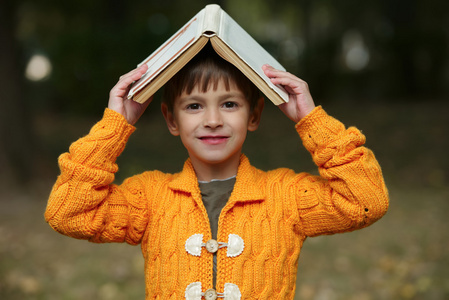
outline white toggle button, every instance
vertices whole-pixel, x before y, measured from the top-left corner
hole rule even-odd
[[[243,252],[244,248],[244,243],[243,239],[239,236],[235,234],[230,234],[229,237],[227,245],[228,249],[227,250],[227,256],[230,257],[235,257],[239,255]]]
[[[235,284],[229,283],[225,283],[224,288],[224,299],[227,300],[237,300],[241,299],[241,293],[237,285]]]
[[[204,294],[204,298],[207,300],[216,300],[218,296],[217,292],[213,289],[209,289],[207,290],[206,290]]]
[[[201,251],[203,235],[201,234],[194,234],[187,239],[185,244],[185,248],[188,253],[194,256],[199,256],[201,255]]]
[[[188,253],[194,256],[201,256],[201,247],[205,247],[208,252],[213,253],[217,252],[221,248],[227,247],[227,257],[235,257],[239,255],[243,252],[244,248],[244,242],[242,238],[236,234],[229,234],[228,243],[218,242],[212,239],[203,244],[203,234],[194,234],[187,239],[185,244],[185,248]]]
[[[202,286],[201,282],[195,282],[188,285],[185,291],[185,298],[188,300],[201,300],[203,296],[207,300],[215,300],[218,298],[222,298],[225,300],[241,300],[241,293],[237,285],[230,283],[225,283],[224,288],[224,293],[219,293],[213,289],[209,289],[202,293]]]
[[[217,252],[217,251],[219,247],[219,245],[217,241],[212,239],[208,241],[207,241],[205,245],[206,249],[208,252],[213,253]]]
[[[202,282],[195,282],[188,285],[185,291],[185,298],[188,300],[201,300],[202,295],[201,288],[202,290],[201,283]]]

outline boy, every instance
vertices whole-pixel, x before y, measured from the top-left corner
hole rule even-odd
[[[171,134],[180,137],[190,156],[181,173],[173,174],[151,171],[126,179],[120,186],[112,184],[117,167],[115,163],[136,123],[150,101],[142,105],[126,99],[127,91],[132,82],[140,78],[146,71],[145,65],[123,76],[110,93],[109,103],[102,120],[93,127],[89,135],[72,144],[70,151],[59,158],[61,172],[50,195],[45,217],[54,229],[66,235],[95,242],[126,242],[134,245],[140,243],[145,261],[146,298],[199,300],[203,299],[293,299],[300,249],[306,237],[354,230],[368,226],[380,218],[387,210],[388,198],[381,171],[371,151],[363,147],[365,138],[356,128],[349,128],[327,115],[321,107],[315,107],[306,83],[291,74],[264,65],[264,71],[273,83],[283,85],[290,94],[290,101],[279,108],[296,124],[296,129],[319,169],[321,177],[284,169],[265,172],[252,167],[241,151],[247,132],[257,130],[264,104],[257,90],[247,78],[207,47],[167,83],[162,111]]]

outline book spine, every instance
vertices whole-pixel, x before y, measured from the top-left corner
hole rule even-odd
[[[210,37],[218,34],[220,27],[222,10],[220,6],[215,4],[210,4],[212,5],[207,5],[204,12],[204,17],[202,29],[202,34],[207,36]]]

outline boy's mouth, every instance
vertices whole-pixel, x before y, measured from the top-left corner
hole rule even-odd
[[[226,142],[228,138],[227,136],[204,136],[200,137],[200,139],[201,141],[207,144],[214,145],[220,144]]]

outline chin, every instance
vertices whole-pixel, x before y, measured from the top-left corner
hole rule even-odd
[[[202,157],[198,157],[198,159],[205,163],[212,165],[226,164],[235,161],[237,158],[239,161],[240,157],[240,154],[236,155],[225,156],[221,155],[215,155],[212,153],[209,154],[211,155],[206,155]]]

